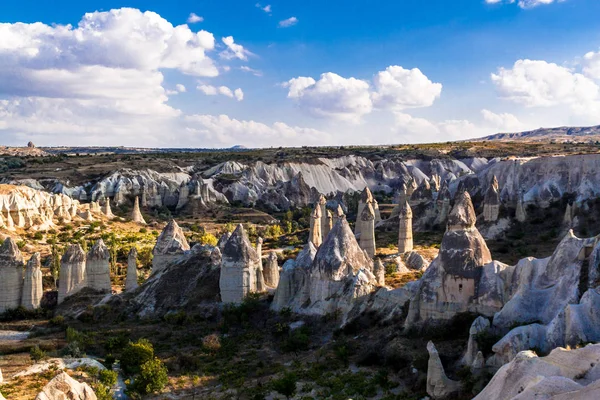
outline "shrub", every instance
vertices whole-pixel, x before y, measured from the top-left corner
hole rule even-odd
[[[50,325],[55,326],[64,326],[65,322],[65,320],[64,316],[60,315],[56,316],[49,320]]]
[[[46,353],[42,350],[40,349],[38,345],[36,345],[30,349],[30,359],[36,363],[40,361],[46,357]]]
[[[286,372],[283,377],[272,381],[271,383],[273,390],[274,390],[289,399],[296,394],[296,386],[297,378],[295,374],[290,372]]]
[[[309,345],[309,337],[307,333],[302,329],[293,330],[283,344],[283,350],[287,352],[293,352],[297,354],[299,351],[303,351],[308,349]]]
[[[136,343],[129,342],[123,352],[120,359],[123,371],[127,374],[131,374],[138,373],[142,365],[148,361],[152,360],[154,357],[154,350],[152,344],[146,339],[139,339]]]
[[[117,377],[118,375],[116,371],[108,370],[101,370],[99,373],[99,381],[103,384],[109,387],[109,388],[115,386],[117,382]]]
[[[202,344],[204,348],[205,349],[211,352],[217,352],[221,347],[221,342],[219,336],[216,334],[212,334],[205,336],[202,340]]]
[[[140,370],[140,374],[136,378],[134,382],[135,390],[139,393],[143,395],[162,391],[168,382],[167,369],[159,358],[152,358],[141,365]]]
[[[213,234],[209,233],[203,233],[199,238],[199,243],[203,245],[207,245],[216,246],[218,242],[218,239]]]

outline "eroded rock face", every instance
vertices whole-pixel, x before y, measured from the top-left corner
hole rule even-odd
[[[275,252],[270,252],[267,261],[266,266],[264,269],[264,280],[267,287],[273,288],[277,288],[279,283],[280,278],[278,262],[277,255]]]
[[[21,306],[27,309],[31,310],[39,308],[43,294],[42,272],[41,270],[40,253],[34,253],[32,256],[26,266],[25,273],[21,303]]]
[[[245,297],[249,294],[257,291],[257,273],[260,261],[255,249],[251,245],[249,240],[241,223],[233,233],[231,237],[225,246],[222,256],[222,264],[219,284],[222,303],[241,303]]]
[[[461,388],[460,382],[450,380],[446,375],[437,350],[434,344],[430,341],[427,345],[427,349],[429,356],[427,375],[427,394],[431,396],[434,399],[443,399],[448,397],[453,394],[457,393]]]
[[[0,313],[10,309],[15,309],[19,307],[21,303],[21,299],[23,288],[23,272],[24,262],[23,257],[17,245],[13,239],[8,237],[4,242],[0,248]]]
[[[490,329],[490,321],[486,318],[480,316],[473,322],[470,328],[467,349],[465,354],[461,360],[461,364],[469,367],[473,366],[479,353],[481,353],[477,343],[477,336],[482,333]],[[476,366],[476,370],[481,367]],[[478,364],[479,362],[482,360],[478,360]]]
[[[111,293],[110,270],[110,251],[104,243],[102,239],[99,239],[90,250],[87,255],[86,262],[86,286],[96,290]]]
[[[484,199],[483,215],[486,222],[494,222],[498,220],[500,204],[500,198],[498,181],[495,175],[492,180],[488,189],[486,192]]]
[[[138,254],[137,250],[134,246],[130,251],[128,257],[128,264],[126,280],[125,285],[125,291],[131,291],[137,289],[138,285],[137,259]]]
[[[385,267],[382,262],[381,259],[377,258],[374,264],[374,270],[373,272],[377,281],[378,286],[385,286]]]
[[[36,397],[35,400],[96,400],[97,398],[94,392],[87,383],[81,383],[73,379],[66,372],[62,372],[51,380]]]
[[[311,214],[310,220],[309,237],[309,241],[317,248],[322,244],[323,240],[321,228],[322,213],[321,208],[318,203]]]
[[[600,371],[598,367],[600,360],[600,345],[595,344],[571,351],[561,348],[554,349],[547,357],[538,357],[533,351],[525,351],[520,353],[509,363],[505,365],[497,372],[489,383],[474,400],[486,400],[490,399],[505,400],[529,399],[576,400],[589,400],[597,398],[600,391]]]
[[[310,277],[310,269],[316,255],[317,251],[316,247],[310,241],[298,255],[295,260],[289,260],[284,264],[273,302],[270,308],[275,311],[279,311],[284,308],[288,307],[294,310],[298,310],[308,303],[310,294],[310,285],[308,284]]]
[[[219,239],[217,245],[218,248],[222,251],[223,251],[225,246],[227,242],[230,238],[232,233],[230,232],[225,232]]]
[[[61,266],[59,274],[58,300],[58,304],[62,303],[66,297],[70,296],[78,292],[85,286],[86,274],[86,254],[78,243],[68,247],[61,260]]]
[[[159,236],[156,244],[153,250],[153,273],[160,271],[167,265],[179,257],[186,252],[191,250],[184,233],[175,220],[171,220],[163,230]]]

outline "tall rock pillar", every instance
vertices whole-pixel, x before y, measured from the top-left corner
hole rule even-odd
[[[40,253],[35,253],[30,259],[26,266],[22,297],[21,300],[21,306],[27,309],[31,310],[39,308],[43,294],[42,272],[41,270]]]
[[[376,249],[374,226],[375,224],[375,213],[371,203],[367,203],[363,209],[363,211],[359,217],[361,224],[360,247],[372,258],[374,257]]]
[[[406,199],[400,211],[399,220],[399,227],[398,250],[400,254],[409,252],[413,250],[412,216],[413,218],[412,210],[408,202]]]
[[[15,241],[9,236],[0,248],[0,313],[10,309],[15,309],[20,306],[23,287],[23,266],[24,262],[23,257]]]

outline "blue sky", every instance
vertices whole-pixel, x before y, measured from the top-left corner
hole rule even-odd
[[[14,146],[32,140],[39,145],[106,145],[207,147],[354,144],[376,144],[442,141],[476,137],[500,131],[518,131],[543,126],[600,124],[600,3],[596,0],[436,0],[356,1],[231,1],[38,1],[0,2],[0,142]]]

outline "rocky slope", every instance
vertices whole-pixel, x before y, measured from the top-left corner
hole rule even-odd
[[[589,127],[568,127],[546,128],[540,128],[535,130],[516,133],[500,133],[484,137],[476,140],[506,141],[548,141],[563,142],[582,141],[587,142],[592,141],[596,141],[600,139],[600,126],[593,126]]]

